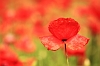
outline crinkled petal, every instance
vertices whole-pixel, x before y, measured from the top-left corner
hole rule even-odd
[[[59,18],[59,19],[52,21],[49,26],[49,31],[57,38],[61,40],[64,39],[68,39],[77,34],[80,28],[80,24],[79,26],[78,21],[77,23],[74,19],[70,18]]]
[[[40,37],[40,39],[44,46],[49,50],[53,50],[54,51],[59,49],[61,44],[65,44],[63,42],[53,36],[43,36],[45,37]]]
[[[83,48],[83,46],[84,46],[88,43],[89,39],[83,36],[76,34],[78,35],[76,35],[70,39],[66,41],[66,43],[67,47],[73,50],[77,50]]]

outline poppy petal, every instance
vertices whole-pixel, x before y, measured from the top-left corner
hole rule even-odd
[[[67,41],[65,42],[68,48],[72,49],[73,50],[77,50],[82,48],[88,43],[89,39],[83,36],[76,34],[78,35],[76,35]]]
[[[57,38],[61,40],[66,39],[68,39],[77,34],[80,28],[80,24],[79,26],[78,21],[77,23],[74,19],[70,18],[59,18],[59,19],[52,21],[49,26],[49,31]]]
[[[52,36],[48,36],[40,37],[40,39],[44,46],[49,50],[53,50],[54,51],[59,49],[61,44],[65,44],[63,42],[51,35]]]

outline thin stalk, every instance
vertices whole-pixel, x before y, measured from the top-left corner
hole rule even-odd
[[[66,42],[64,46],[65,48],[65,54],[67,62],[67,66],[71,66],[69,64],[68,56],[66,52],[67,52],[66,46]]]

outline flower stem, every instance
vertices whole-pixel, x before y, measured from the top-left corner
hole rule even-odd
[[[67,52],[66,49],[67,51],[66,46],[66,42],[65,44],[65,54],[67,62],[67,66],[69,66],[69,62],[67,53],[66,52]]]

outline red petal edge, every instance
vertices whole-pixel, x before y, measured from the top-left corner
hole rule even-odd
[[[76,35],[67,41],[66,42],[67,47],[73,50],[77,50],[82,48],[88,43],[89,39],[85,37],[78,34]]]
[[[59,49],[61,44],[65,44],[63,42],[51,35],[52,36],[48,36],[40,37],[40,39],[43,45],[49,50],[55,51]]]

